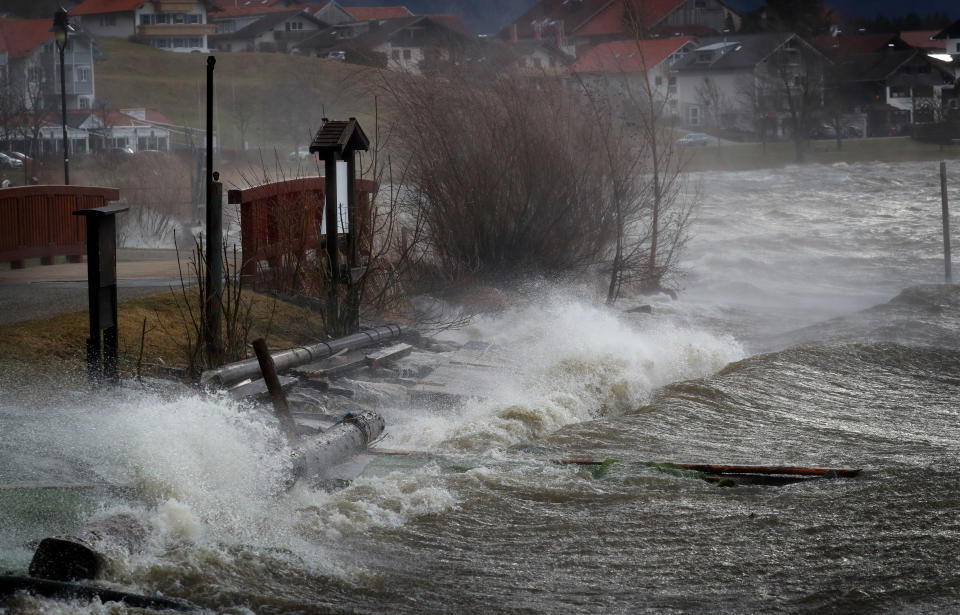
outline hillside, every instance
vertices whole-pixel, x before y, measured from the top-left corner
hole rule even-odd
[[[362,125],[372,127],[374,114],[374,87],[380,72],[356,65],[284,54],[221,53],[216,55],[215,78],[215,128],[224,149],[240,149],[242,132],[250,148],[272,153],[276,149],[284,153],[309,142],[324,116],[336,119],[357,117]],[[107,59],[97,62],[95,72],[97,100],[107,100],[113,108],[146,107],[158,110],[177,123],[202,130],[204,126],[207,55],[171,53],[117,39],[103,38],[100,42]]]

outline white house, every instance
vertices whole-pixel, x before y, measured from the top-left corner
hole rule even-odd
[[[210,0],[85,0],[69,12],[70,19],[89,33],[99,36],[134,38],[159,49],[180,52],[200,51],[205,52],[209,49],[208,36],[214,34],[217,28],[209,22],[208,12],[221,10]]]
[[[575,76],[591,88],[606,87],[632,98],[645,97],[649,85],[656,100],[666,104],[667,112],[673,115],[678,114],[678,104],[675,67],[696,45],[695,40],[687,37],[635,41],[625,40],[601,43],[589,49],[569,68],[568,73]]]

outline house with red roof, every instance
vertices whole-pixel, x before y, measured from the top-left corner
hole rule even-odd
[[[678,106],[675,65],[685,57],[696,45],[696,40],[690,37],[668,38],[644,40],[621,40],[600,43],[586,51],[568,68],[567,73],[583,83],[585,87],[594,90],[598,88],[627,97],[645,96],[649,86],[658,101],[665,105],[669,114],[678,115]]]
[[[209,13],[219,11],[219,7],[210,0],[85,0],[69,11],[70,19],[88,32],[97,36],[131,38],[160,49],[177,52],[204,51],[209,50],[208,37],[216,32],[216,28],[209,20]]]
[[[357,21],[365,22],[368,21],[379,21],[404,18],[415,16],[405,6],[389,6],[377,7],[343,7]]]
[[[14,20],[0,18],[0,75],[5,92],[14,94],[4,98],[4,103],[13,107],[5,110],[8,115],[20,110],[59,109],[61,101],[59,53],[49,19]],[[87,34],[79,32],[69,36],[64,52],[64,73],[66,89],[66,103],[68,109],[92,108],[95,95],[94,76],[93,42]]]
[[[259,15],[237,30],[231,31],[225,24],[217,23],[219,33],[209,38],[211,47],[224,51],[232,51],[287,52],[297,43],[328,27],[328,24],[312,16],[310,12],[296,7],[283,8],[277,7],[266,9],[268,13]]]
[[[677,78],[677,97],[682,124],[691,128],[733,129],[760,133],[761,127],[766,135],[787,136],[790,120],[788,95],[795,100],[798,90],[793,87],[803,83],[822,83],[827,57],[794,33],[773,33],[739,34],[699,39],[697,46],[674,64]],[[789,84],[789,93],[784,92],[784,80]]]
[[[642,38],[649,38],[711,34],[739,28],[741,16],[720,0],[630,0],[626,3],[622,0],[540,0],[498,35],[503,39],[513,41],[529,39],[539,40],[545,37],[561,35],[566,39],[581,43],[592,43],[601,40],[636,38],[630,22],[634,22]]]

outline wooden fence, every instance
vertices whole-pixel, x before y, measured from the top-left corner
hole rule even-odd
[[[12,268],[24,268],[26,258],[41,258],[41,264],[50,265],[56,256],[66,256],[69,262],[81,262],[86,248],[86,231],[84,217],[71,215],[74,211],[105,206],[110,201],[119,200],[119,191],[113,188],[51,185],[29,186],[0,189],[0,262],[10,262]]]

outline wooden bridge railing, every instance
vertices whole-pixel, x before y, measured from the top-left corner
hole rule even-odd
[[[241,274],[245,283],[252,283],[257,277],[259,263],[265,261],[273,267],[283,255],[293,252],[302,253],[307,250],[318,250],[326,244],[320,232],[324,209],[325,181],[324,177],[309,177],[265,184],[242,190],[228,190],[228,203],[240,205],[241,221],[241,247],[243,259]],[[370,233],[370,197],[376,189],[376,182],[359,178],[356,182],[357,206],[357,218],[361,238]],[[344,221],[348,218],[344,211],[340,217]]]
[[[86,232],[84,218],[72,215],[73,211],[100,207],[119,199],[119,190],[113,188],[97,187],[50,185],[29,186],[0,189],[0,262],[10,262],[12,268],[23,268],[25,259],[40,257],[43,265],[53,264],[55,256],[65,255],[70,262],[81,262],[86,248]]]

